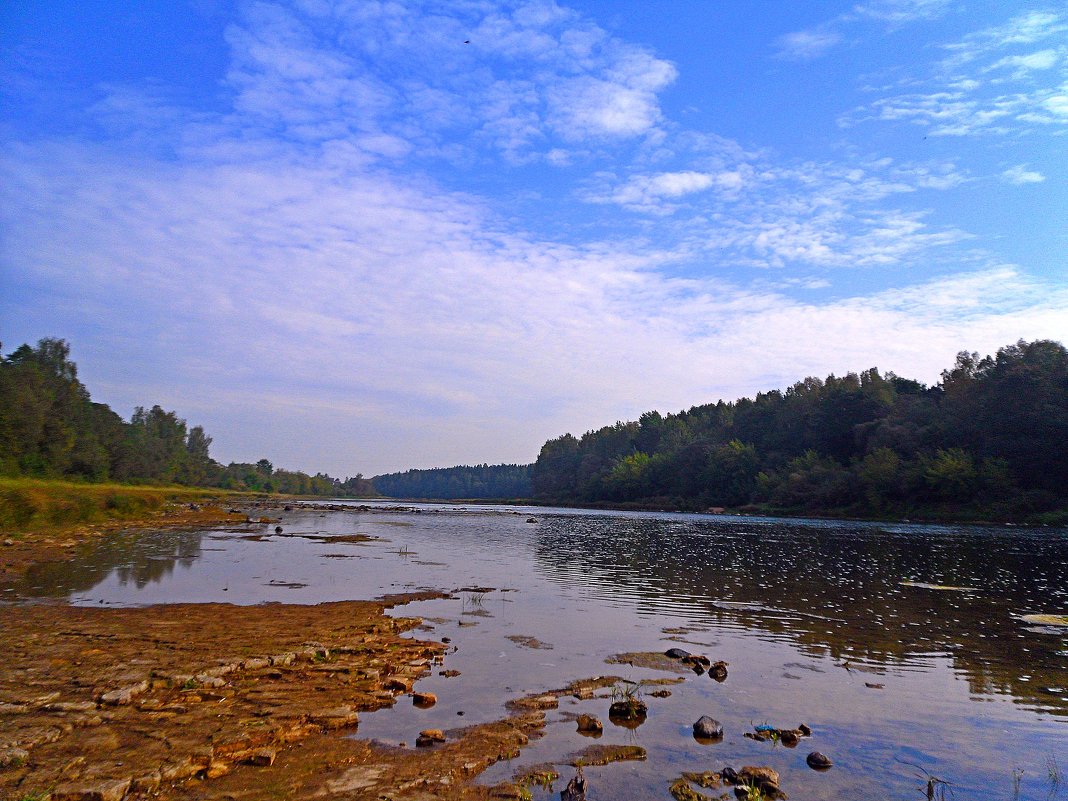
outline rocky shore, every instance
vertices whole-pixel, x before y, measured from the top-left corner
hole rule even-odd
[[[522,711],[500,722],[443,733],[444,742],[429,749],[380,747],[337,733],[358,731],[359,713],[392,705],[441,659],[445,645],[400,636],[420,623],[416,619],[386,617],[386,609],[428,594],[365,602],[341,602],[313,606],[197,604],[102,610],[53,604],[6,606],[0,642],[6,656],[0,668],[0,798],[63,801],[115,801],[153,797],[206,799],[302,797],[361,798],[483,798],[489,791],[466,782],[498,759],[516,754],[545,720],[540,712]]]
[[[513,756],[544,724],[544,713],[519,709],[498,722],[442,732],[429,749],[384,746],[341,735],[358,732],[360,713],[391,706],[441,661],[446,645],[400,636],[419,625],[419,619],[391,617],[385,611],[400,604],[441,595],[422,593],[380,599],[309,605],[188,604],[112,609],[76,607],[56,602],[3,604],[0,644],[0,797],[17,801],[132,801],[143,798],[250,799],[322,797],[359,799],[404,798],[476,799],[489,797],[490,789],[472,785],[469,780],[499,759]],[[70,530],[8,537],[0,552],[0,580],[14,582],[33,563],[67,559],[117,526],[85,526]],[[175,505],[137,522],[142,528],[265,525],[263,513],[282,504],[272,503],[246,508],[192,504]]]

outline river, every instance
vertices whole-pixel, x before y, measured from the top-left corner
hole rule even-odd
[[[525,507],[410,504],[402,511],[354,505],[346,512],[299,508],[282,514],[282,534],[271,524],[250,539],[249,531],[152,532],[111,536],[64,563],[37,566],[4,597],[53,597],[96,606],[216,601],[309,603],[366,598],[424,588],[451,591],[452,598],[400,606],[394,614],[422,616],[428,625],[414,636],[452,640],[445,666],[460,676],[433,675],[417,685],[440,698],[430,710],[404,704],[362,717],[357,737],[412,744],[420,728],[446,728],[502,718],[510,698],[564,686],[575,679],[611,673],[635,681],[679,677],[668,698],[651,697],[654,685],[643,686],[649,718],[635,729],[611,725],[607,698],[565,699],[549,715],[545,736],[531,743],[517,759],[496,764],[479,780],[494,784],[529,764],[556,763],[562,776],[552,792],[534,787],[534,797],[554,798],[573,773],[566,759],[592,742],[575,731],[574,715],[589,712],[605,722],[599,743],[641,745],[647,759],[585,769],[591,800],[671,799],[667,786],[682,773],[751,765],[772,766],[792,799],[905,799],[923,797],[930,778],[953,799],[1068,799],[1068,627],[1030,623],[1026,615],[1068,613],[1068,534],[1066,530],[867,523],[659,513],[626,513]],[[604,662],[621,652],[660,652],[676,646],[729,664],[727,680]],[[795,749],[742,736],[763,724],[790,729],[803,722],[813,730]],[[692,723],[703,714],[721,721],[726,736],[717,743],[698,743],[691,735]],[[820,773],[805,766],[811,750],[828,755],[835,767]],[[334,539],[357,532],[376,538],[363,544]]]

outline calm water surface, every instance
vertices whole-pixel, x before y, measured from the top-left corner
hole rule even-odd
[[[791,799],[919,799],[928,774],[951,782],[953,799],[1068,799],[1068,654],[1068,628],[1028,626],[1023,614],[1068,614],[1068,531],[922,526],[530,508],[414,505],[413,511],[285,512],[282,533],[250,541],[248,531],[164,532],[112,537],[65,564],[39,565],[16,587],[2,588],[5,598],[66,597],[74,604],[125,605],[206,601],[307,603],[367,598],[419,588],[455,590],[455,598],[402,606],[393,613],[426,617],[428,630],[413,636],[450,637],[455,648],[444,663],[461,677],[429,677],[418,685],[439,695],[438,706],[420,711],[401,698],[396,708],[362,716],[358,737],[411,745],[418,731],[500,719],[509,698],[563,686],[573,679],[612,673],[635,680],[670,677],[662,672],[604,663],[611,654],[679,647],[730,663],[725,683],[689,673],[668,699],[649,698],[649,720],[633,731],[608,723],[609,697],[580,702],[566,697],[548,717],[547,731],[515,760],[493,766],[481,780],[498,782],[526,764],[559,762],[593,742],[575,733],[574,714],[595,713],[606,725],[600,743],[637,744],[648,750],[648,760],[587,769],[591,801],[670,798],[667,787],[680,773],[749,764],[775,767]],[[815,732],[795,749],[745,739],[743,733],[764,722],[788,729],[806,722]],[[719,719],[728,733],[722,742],[705,746],[691,739],[691,724],[703,713]],[[805,766],[805,755],[816,749],[835,760],[832,771],[817,774]],[[366,544],[331,542],[330,537],[356,532],[381,538]],[[574,771],[564,766],[557,792]],[[491,592],[460,591],[466,587],[491,587]]]

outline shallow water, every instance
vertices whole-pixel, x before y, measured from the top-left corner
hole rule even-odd
[[[418,684],[440,698],[432,709],[417,709],[402,698],[394,709],[363,715],[357,736],[412,745],[419,729],[457,726],[502,718],[506,701],[519,695],[561,687],[574,679],[604,674],[649,680],[677,675],[604,662],[612,653],[682,648],[730,663],[725,683],[687,672],[668,698],[649,698],[649,719],[634,731],[611,725],[606,712],[611,699],[562,700],[545,731],[518,759],[491,767],[481,781],[498,782],[526,764],[561,762],[593,741],[578,734],[568,715],[594,713],[606,724],[599,744],[636,744],[648,750],[648,760],[586,769],[590,799],[669,799],[668,784],[683,771],[717,770],[725,765],[769,765],[781,773],[783,789],[794,799],[921,798],[928,774],[952,783],[953,799],[1068,799],[1050,772],[1068,772],[1068,628],[1032,626],[1019,618],[1030,613],[1068,613],[1068,531],[947,527],[503,507],[413,505],[419,512],[288,512],[279,537],[270,525],[256,531],[159,532],[111,537],[63,564],[39,565],[3,597],[66,597],[76,604],[119,605],[209,601],[306,603],[365,598],[420,588],[454,591],[454,598],[401,606],[393,613],[426,617],[428,630],[414,636],[449,637],[455,649],[444,663],[460,677],[431,676]],[[794,749],[741,736],[763,722],[789,729],[806,722],[814,733]],[[727,731],[723,742],[703,746],[690,737],[691,724],[703,713],[718,719]],[[833,758],[836,767],[824,774],[807,769],[804,756],[815,749]],[[366,544],[329,540],[355,532],[380,538]],[[564,765],[558,791],[574,772]]]

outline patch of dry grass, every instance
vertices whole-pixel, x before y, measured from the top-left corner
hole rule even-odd
[[[82,525],[143,518],[161,510],[170,502],[199,502],[236,493],[215,489],[80,483],[24,478],[0,478],[0,532],[11,535],[27,532],[46,532]]]

